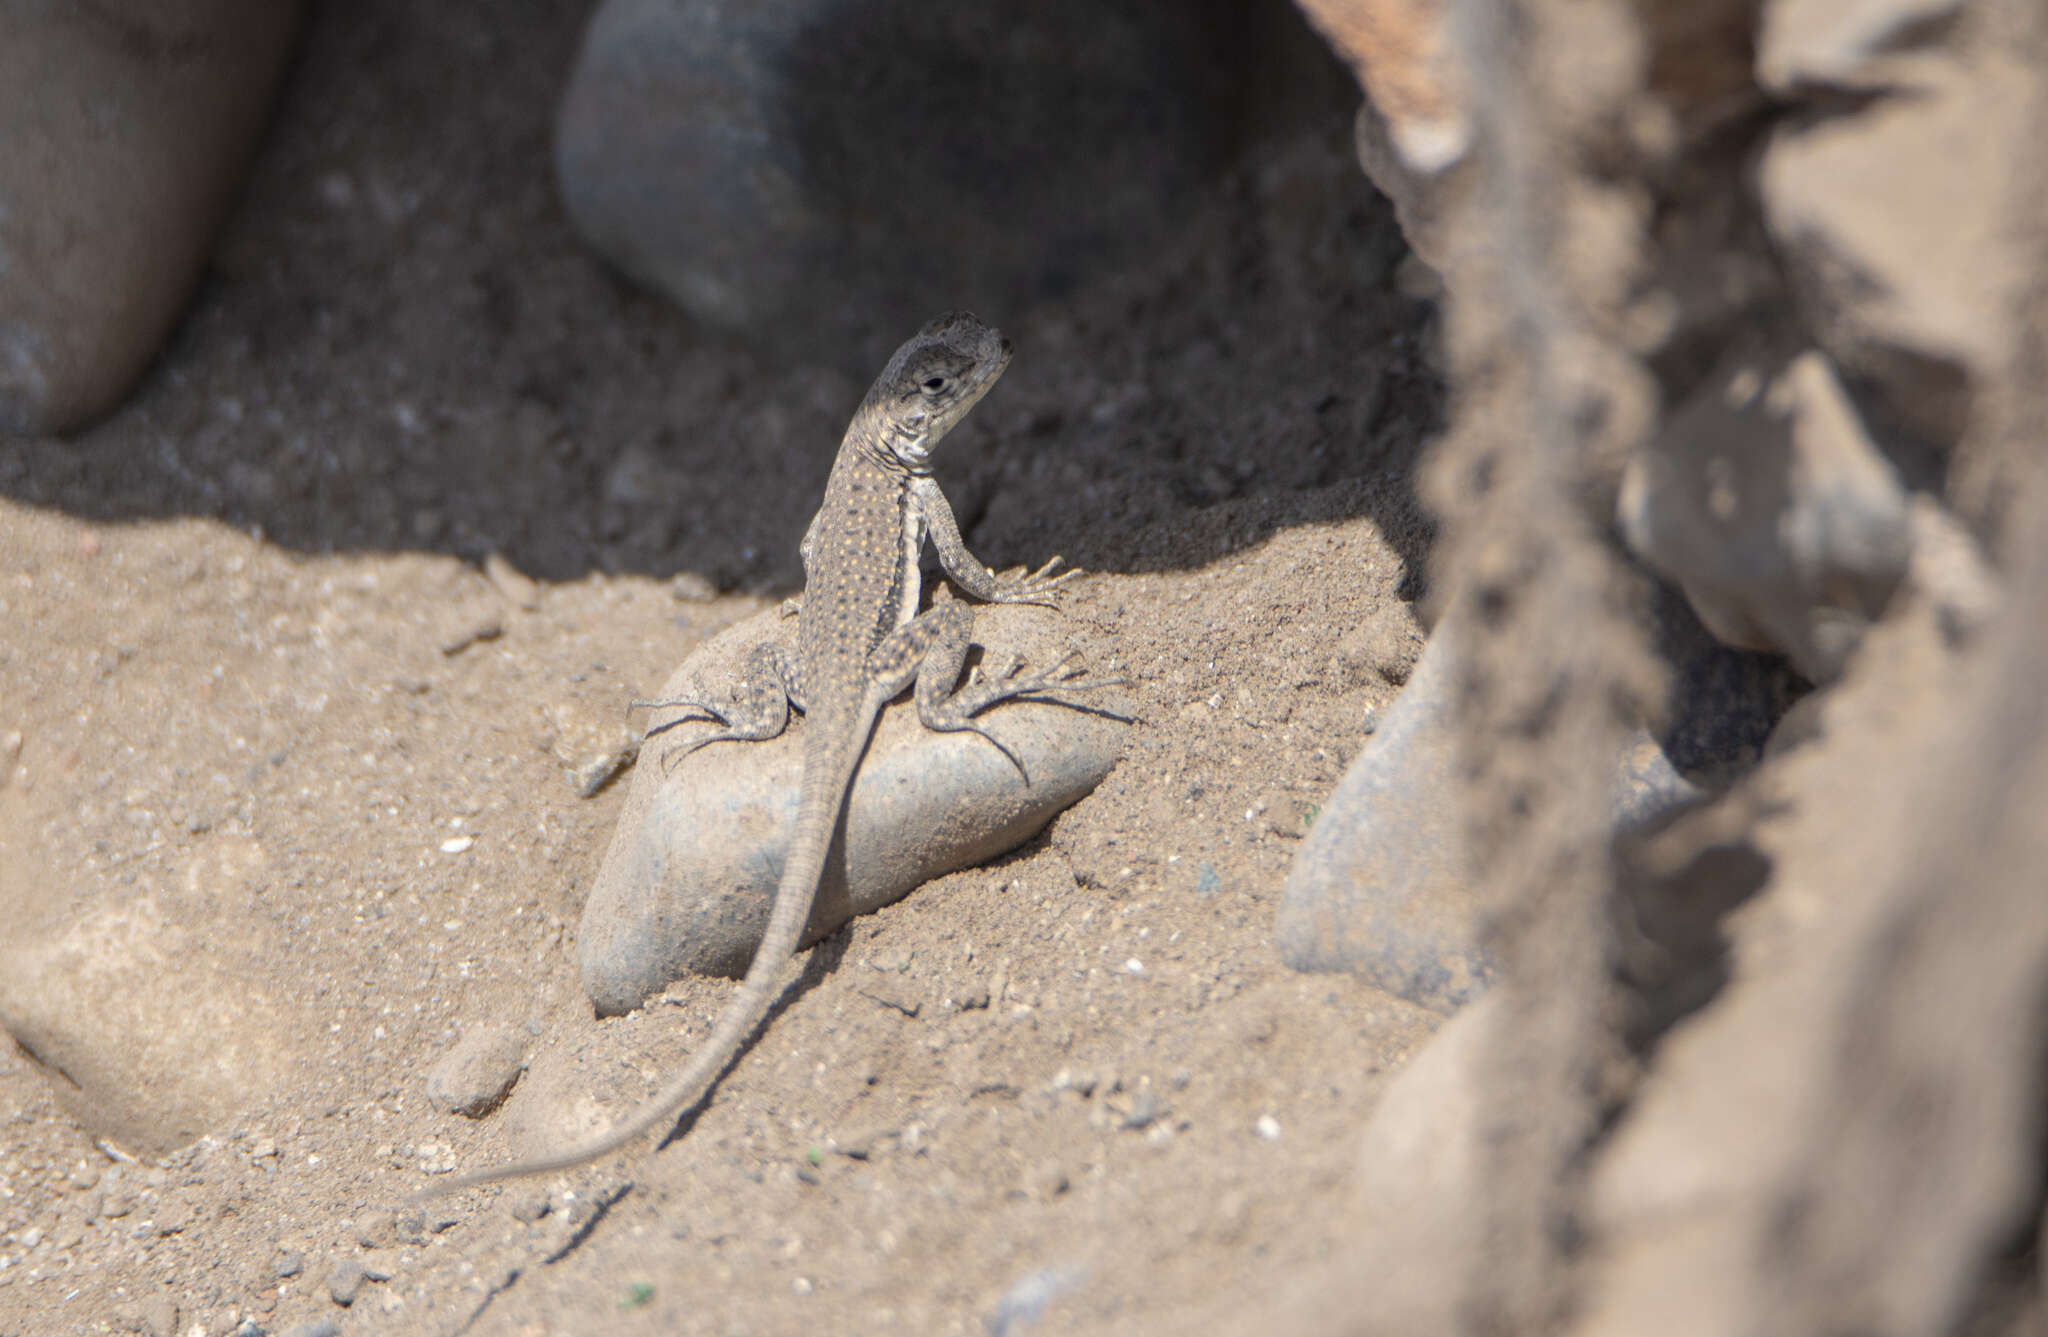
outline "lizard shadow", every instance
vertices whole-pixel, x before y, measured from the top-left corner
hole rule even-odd
[[[1210,562],[1309,512],[1371,510],[1415,566],[1400,490],[1412,437],[1441,397],[1416,355],[1417,303],[1388,288],[1400,232],[1348,147],[1357,86],[1291,5],[1200,7],[1223,24],[1248,24],[1246,43],[1188,31],[1181,58],[1136,43],[1131,67],[1079,68],[1033,56],[937,65],[945,88],[922,87],[935,34],[926,6],[888,0],[865,31],[833,18],[788,55],[801,79],[786,110],[789,142],[832,207],[918,268],[935,233],[964,256],[961,280],[895,286],[917,309],[854,308],[866,325],[815,356],[719,338],[587,255],[545,175],[562,60],[588,14],[581,3],[536,6],[521,39],[472,52],[414,39],[437,23],[410,6],[317,9],[224,249],[152,373],[112,419],[74,435],[0,445],[0,496],[100,523],[202,515],[296,552],[427,551],[478,562],[494,550],[544,582],[607,574],[695,572],[720,591],[785,592],[802,583],[794,551],[847,411],[882,344],[943,305],[976,306],[1020,337],[1009,384],[941,470],[992,562],[1059,550],[1094,570],[1126,573]],[[492,216],[504,224],[479,237],[399,236],[372,210],[306,211],[304,183],[344,114],[353,140],[376,146],[359,179],[433,181],[437,217]],[[1071,163],[1007,110],[986,136],[958,126],[934,136],[919,113],[940,102],[1005,106],[990,91],[1053,113],[1064,100],[1103,129]],[[1188,156],[1117,176],[1137,151],[1117,135],[1124,123],[1173,114]],[[437,118],[410,99],[357,94],[415,77],[422,88],[489,94],[486,104]],[[902,151],[965,203],[933,211],[926,192],[890,192]],[[1150,61],[1194,83],[1169,107],[1129,74]],[[1061,204],[1100,193],[1094,224]],[[1090,17],[1094,6],[1060,0],[1043,14]],[[1163,211],[1173,233],[1162,244],[1146,228]],[[1189,205],[1159,211],[1152,186]],[[1202,75],[1220,50],[1227,80]],[[860,161],[839,151],[865,132]]]
[[[797,977],[777,993],[759,1022],[748,1033],[729,1060],[712,1078],[704,1093],[681,1111],[669,1130],[654,1144],[656,1153],[689,1135],[716,1095],[724,1089],[727,1078],[782,1015],[836,972],[851,946],[851,924],[846,925],[819,941],[799,957],[801,964]]]

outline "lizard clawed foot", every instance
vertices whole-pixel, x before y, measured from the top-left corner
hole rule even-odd
[[[1021,665],[1021,658],[1013,653],[1007,656],[1000,666],[984,669],[987,665],[977,665],[969,671],[966,687],[972,689],[986,683],[1001,682],[1013,677]]]
[[[662,757],[663,774],[669,773],[682,758],[711,743],[727,741],[763,741],[777,737],[785,727],[791,707],[802,708],[789,687],[795,676],[785,651],[773,643],[763,643],[752,650],[746,672],[734,686],[730,705],[722,706],[692,698],[631,702],[633,708],[679,709],[684,713],[645,729],[642,742],[686,723],[715,723],[719,729],[667,750]]]
[[[985,677],[972,673],[967,683],[946,702],[942,716],[924,720],[934,730],[973,732],[997,748],[1016,768],[1028,787],[1028,771],[1014,752],[971,719],[999,702],[1014,700],[1035,701],[1128,722],[1130,717],[1116,711],[1069,699],[1065,694],[1128,685],[1125,679],[1077,680],[1085,670],[1073,664],[1080,653],[1071,651],[1049,669],[1019,675],[1017,657],[1011,655],[1002,668]]]
[[[1000,583],[989,601],[999,603],[1022,603],[1050,607],[1059,606],[1050,596],[1059,592],[1064,583],[1084,573],[1081,568],[1070,568],[1055,575],[1051,574],[1063,559],[1056,555],[1036,570]]]
[[[1131,685],[1128,679],[1121,678],[1081,680],[1087,670],[1074,662],[1079,658],[1079,652],[1070,652],[1057,663],[1044,671],[1021,678],[1010,675],[1002,685],[1007,689],[994,700],[1017,699],[1059,705],[1065,708],[1130,723],[1134,717],[1109,708],[1071,699],[1065,694]]]
[[[648,728],[642,735],[643,742],[683,724],[698,723],[716,723],[720,729],[663,751],[661,759],[663,774],[669,774],[680,761],[691,753],[711,743],[726,741],[756,741],[773,736],[780,729],[768,727],[766,719],[748,717],[764,715],[757,701],[744,711],[727,712],[702,701],[678,699],[665,701],[633,701],[630,706],[637,708],[684,708],[686,713]]]
[[[964,721],[1005,700],[1036,700],[1114,719],[1129,719],[1115,711],[1067,698],[1067,692],[1093,692],[1098,688],[1123,688],[1131,685],[1126,678],[1080,678],[1087,670],[1072,663],[1082,654],[1071,650],[1056,664],[1035,674],[1018,674],[1018,660],[1014,654],[1001,672],[978,681],[973,678],[946,703],[956,710],[956,718]]]
[[[686,699],[670,700],[634,700],[629,703],[629,709],[660,709],[681,708],[686,711],[696,711],[702,714],[686,713],[648,728],[642,735],[643,739],[654,737],[682,724],[700,722],[713,722],[729,728],[733,722],[728,714],[705,702]]]

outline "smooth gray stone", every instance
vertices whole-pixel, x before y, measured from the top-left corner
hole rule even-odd
[[[1454,773],[1455,733],[1450,714],[1462,628],[1454,607],[1431,635],[1407,684],[1346,773],[1305,838],[1283,890],[1276,934],[1282,957],[1293,969],[1308,971],[1353,970],[1389,993],[1448,1014],[1482,992],[1493,976],[1493,965],[1480,948],[1473,895],[1476,874],[1461,826],[1461,788]]]
[[[108,0],[97,4],[0,4],[0,329],[0,433],[49,434],[79,429],[113,409],[155,356],[185,307],[235,195],[290,57],[303,7],[301,0]]]
[[[1906,442],[1940,451],[1955,449],[1983,422],[1988,388],[2003,382],[2028,303],[2005,299],[2014,276],[2040,272],[2031,196],[2014,189],[2013,165],[2039,158],[2039,59],[1976,40],[1974,23],[1942,0],[1879,0],[1875,3],[1797,0],[1772,4],[1759,32],[1757,78],[1785,112],[1774,120],[1749,179],[1799,324],[1839,369],[1846,389],[1888,451]]]
[[[735,975],[744,971],[764,931],[797,805],[803,721],[772,742],[725,742],[698,749],[665,774],[661,757],[673,744],[714,726],[687,724],[649,740],[629,782],[628,797],[581,919],[578,952],[584,986],[600,1016],[627,1012],[686,972]],[[1102,780],[1120,756],[1128,725],[1101,714],[1042,703],[1006,702],[985,711],[980,722],[1019,756],[1031,778],[1028,786],[995,747],[971,734],[936,734],[923,728],[908,700],[887,707],[861,768],[805,934],[807,945],[945,872],[983,861],[1020,844]],[[701,698],[723,704],[751,648],[764,639],[793,637],[796,623],[771,611],[732,628],[696,652],[664,685],[656,699]],[[988,662],[1019,654],[1029,666],[1048,666],[1063,657],[1072,623],[1052,610],[1022,606],[978,607],[976,637]],[[1087,705],[1130,712],[1126,694],[1115,688],[1077,695]],[[682,712],[654,711],[650,726]]]
[[[1662,430],[1629,461],[1617,503],[1617,517],[1631,550],[1684,591],[1700,620],[1727,645],[1784,653],[1816,684],[1839,676],[1869,624],[1882,613],[1907,571],[1912,544],[1908,493],[1901,478],[1867,431],[1828,359],[1813,349],[1752,351],[1730,358],[1714,377],[1672,412]]]
[[[472,1027],[427,1073],[427,1094],[434,1107],[477,1119],[501,1104],[525,1068],[528,1037],[516,1027],[485,1024]]]
[[[1513,1023],[1506,996],[1497,993],[1451,1018],[1392,1075],[1364,1122],[1356,1186],[1359,1220],[1372,1224],[1358,1236],[1354,1275],[1374,1278],[1371,1301],[1382,1332],[1449,1332],[1461,1330],[1457,1310],[1464,1298],[1443,1280],[1480,1265],[1487,1245],[1484,1217],[1470,1208],[1488,1193],[1489,1151],[1488,1099],[1498,1087],[1497,1064]]]
[[[938,12],[925,0],[608,0],[594,10],[559,116],[555,163],[569,217],[594,250],[710,327],[770,342],[783,355],[797,345],[865,367],[926,316],[937,292],[947,305],[1008,313],[1065,291],[1176,234],[1230,147],[1229,103],[1213,90],[1233,86],[1249,63],[1242,7],[1211,0],[1162,5],[1145,0],[999,0]]]
[[[1296,970],[1356,972],[1379,988],[1449,1015],[1482,993],[1493,979],[1494,965],[1482,946],[1474,889],[1479,875],[1461,822],[1466,790],[1457,778],[1455,725],[1450,713],[1464,637],[1472,634],[1461,606],[1453,604],[1429,639],[1408,683],[1347,771],[1306,837],[1283,890],[1276,935],[1283,959]],[[1616,834],[1649,827],[1678,808],[1713,795],[1733,773],[1755,760],[1790,698],[1790,673],[1779,661],[1718,645],[1698,624],[1675,591],[1659,594],[1654,621],[1658,648],[1673,668],[1672,710],[1657,735],[1638,727],[1614,764],[1609,812]]]

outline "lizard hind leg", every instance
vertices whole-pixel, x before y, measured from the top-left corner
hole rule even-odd
[[[1059,705],[1066,708],[1125,720],[1129,718],[1117,710],[1067,698],[1068,694],[1130,685],[1124,678],[1082,680],[1082,669],[1071,667],[1079,655],[1072,651],[1051,667],[1030,673],[1020,673],[1014,655],[1003,668],[990,675],[972,680],[945,700],[944,707],[971,717],[1002,701],[1025,700]]]
[[[886,638],[869,659],[870,672],[879,689],[893,695],[915,678],[917,710],[924,726],[938,732],[970,732],[990,743],[1015,767],[1026,785],[1030,784],[1029,772],[1014,751],[982,726],[974,717],[995,704],[1012,699],[1040,700],[1077,709],[1092,709],[1080,703],[1062,699],[1062,693],[1118,685],[1118,681],[1077,682],[1066,667],[1078,656],[1070,654],[1047,670],[1019,675],[1016,656],[1010,656],[989,675],[975,674],[961,686],[961,671],[972,642],[973,614],[965,604],[937,604]]]
[[[691,753],[712,743],[727,741],[763,741],[779,736],[785,729],[791,707],[803,709],[795,660],[782,645],[764,642],[751,652],[730,706],[723,708],[695,699],[633,702],[634,706],[660,709],[683,708],[686,713],[647,728],[642,738],[650,738],[686,723],[717,723],[721,728],[665,750],[660,761],[665,775]]]

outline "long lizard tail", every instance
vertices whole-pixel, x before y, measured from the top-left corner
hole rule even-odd
[[[794,955],[811,912],[833,834],[874,718],[872,711],[849,727],[816,717],[805,721],[806,746],[798,810],[767,928],[742,982],[721,1013],[709,1038],[695,1052],[688,1066],[639,1111],[601,1137],[560,1153],[469,1173],[426,1189],[418,1196],[437,1196],[484,1184],[574,1168],[612,1153],[655,1127],[672,1125],[683,1109],[697,1101],[732,1061],[773,1002],[781,966]]]

